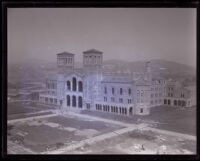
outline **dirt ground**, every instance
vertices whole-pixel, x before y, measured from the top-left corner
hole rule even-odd
[[[160,129],[172,131],[181,133],[185,134],[196,135],[196,107],[185,108],[177,107],[170,107],[162,105],[162,106],[153,107],[151,110],[150,114],[146,116],[140,116],[136,115],[132,117],[123,116],[110,114],[108,113],[92,111],[82,111],[83,114],[91,115],[93,116],[100,117],[113,120],[119,120],[123,122],[138,124],[139,123],[144,123],[148,124],[148,126]]]
[[[60,115],[51,117],[32,119],[8,124],[8,153],[11,152],[15,154],[26,153],[44,153],[50,151],[55,151],[64,147],[68,147],[81,141],[112,132],[124,128],[121,124],[117,125],[110,122],[98,121],[89,117],[80,117],[67,114],[62,116]],[[80,147],[72,151],[65,152],[65,154],[141,154],[196,154],[196,141],[184,139],[177,137],[172,137],[164,134],[160,134],[156,132],[144,130],[135,130],[133,131],[104,140],[91,145],[87,143]],[[150,127],[189,134],[195,135],[196,124],[196,108],[192,108],[184,109],[168,107],[156,107],[152,109],[151,114],[147,116],[134,116],[133,118],[116,115],[112,115],[101,113],[96,114],[95,112],[91,113],[86,112],[87,115],[98,115],[96,116],[126,123],[142,124],[144,123]],[[24,103],[21,102],[17,103],[11,103],[8,107],[8,119],[25,118],[35,116],[47,115],[51,113],[51,107],[42,105],[37,105],[29,103]]]
[[[40,119],[35,119],[24,122],[19,122],[12,124],[8,125],[8,141],[11,141],[15,143],[31,150],[36,153],[40,153],[49,150],[55,150],[64,146],[70,145],[71,143],[75,143],[85,139],[106,133],[123,127],[120,126],[106,123],[100,121],[88,120],[81,119],[70,117],[57,116],[53,117]]]
[[[40,115],[44,115],[52,113],[47,110],[49,110],[56,109],[50,106],[47,106],[42,104],[30,102],[20,101],[18,102],[8,102],[7,114],[8,120],[23,118],[36,116]],[[48,111],[46,112],[45,112],[37,114],[39,112],[41,111]],[[32,114],[35,113],[36,113],[36,114]]]
[[[196,145],[195,141],[181,139],[177,137],[173,137],[166,135],[161,135],[157,133],[150,131],[138,130],[134,130],[134,131],[124,134],[120,136],[114,137],[92,145],[86,145],[73,151],[68,152],[68,154],[195,154],[196,152]]]

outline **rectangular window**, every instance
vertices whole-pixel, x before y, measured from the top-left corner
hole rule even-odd
[[[130,96],[131,94],[131,89],[129,87],[128,92]]]
[[[114,88],[112,88],[112,93],[114,96]]]
[[[123,93],[123,89],[121,87],[120,89],[120,95],[124,94]]]
[[[107,94],[107,87],[104,87],[104,93]]]

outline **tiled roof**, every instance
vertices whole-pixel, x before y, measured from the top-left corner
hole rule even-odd
[[[83,52],[84,54],[87,53],[102,53],[100,54],[104,53],[100,51],[95,49],[91,49]]]
[[[135,85],[140,86],[150,85],[150,82],[146,80],[145,80],[142,78],[139,79],[135,81]]]
[[[75,54],[71,53],[65,51],[61,53],[56,54],[60,56],[69,55],[73,56]]]
[[[112,76],[104,76],[102,82],[115,83],[134,83],[134,80],[130,77],[126,77]]]

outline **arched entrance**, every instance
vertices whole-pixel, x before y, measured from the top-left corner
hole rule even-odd
[[[76,107],[76,96],[72,96],[72,106],[75,107]]]
[[[82,108],[82,97],[80,95],[78,98],[78,107],[81,108]]]
[[[129,109],[129,115],[132,116],[133,114],[133,108],[131,106]]]
[[[70,97],[71,96],[67,95],[67,106],[70,106]]]

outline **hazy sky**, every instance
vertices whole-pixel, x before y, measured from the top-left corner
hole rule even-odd
[[[8,9],[8,62],[12,62],[31,58],[48,60],[52,62],[56,60],[56,54],[63,51],[74,52],[76,61],[82,61],[82,52],[89,49],[94,48],[104,52],[104,60],[111,59],[119,59],[131,61],[154,59],[164,59],[195,66],[196,62],[196,9],[187,9],[147,8],[86,8],[82,9],[78,8],[25,8],[11,9]]]

